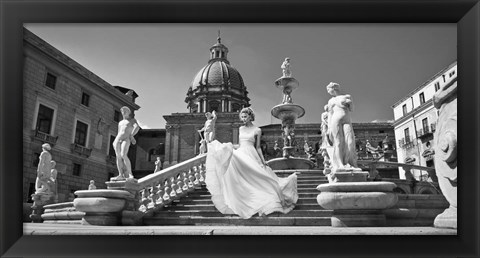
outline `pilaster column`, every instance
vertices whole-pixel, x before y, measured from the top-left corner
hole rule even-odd
[[[228,100],[228,112],[232,112],[232,105],[231,100]]]
[[[225,112],[225,101],[223,98],[221,101],[221,112]]]
[[[172,156],[172,160],[171,165],[177,164],[178,162],[179,144],[179,131],[180,125],[176,124],[177,125],[173,125],[173,141]]]
[[[201,113],[201,105],[199,100],[197,103],[197,113]]]
[[[207,100],[205,99],[203,99],[203,113],[206,113],[207,111]]]
[[[166,126],[166,130],[165,149],[165,156],[163,166],[163,168],[167,168],[171,163],[170,164],[171,150],[171,139],[172,125],[168,124]]]

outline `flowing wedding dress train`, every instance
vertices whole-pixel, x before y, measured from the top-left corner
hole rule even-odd
[[[212,200],[216,208],[223,214],[236,214],[245,219],[249,218],[257,213],[260,215],[267,215],[274,212],[288,213],[294,208],[298,199],[297,186],[297,175],[294,173],[285,178],[280,178],[273,172],[271,168],[262,166],[260,158],[254,145],[255,142],[254,131],[250,129],[250,132],[241,132],[239,136],[240,147],[234,151],[232,143],[221,143],[216,140],[208,144],[208,149],[206,161],[206,176],[205,180],[207,188],[212,196]]]

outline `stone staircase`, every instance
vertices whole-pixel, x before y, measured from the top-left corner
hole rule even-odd
[[[321,170],[277,170],[276,172],[279,177],[285,177],[293,172],[297,172],[299,198],[296,207],[289,214],[273,213],[265,217],[260,217],[256,215],[249,219],[242,219],[236,215],[224,215],[217,211],[211,200],[211,196],[205,185],[198,187],[193,191],[179,200],[176,200],[162,209],[143,219],[144,225],[208,225],[269,226],[330,226],[331,222],[332,210],[325,210],[317,203],[316,199],[319,192],[316,188],[319,184],[328,183]]]

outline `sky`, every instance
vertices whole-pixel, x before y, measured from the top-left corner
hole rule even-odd
[[[330,97],[325,88],[329,82],[339,83],[341,93],[350,94],[354,103],[353,122],[393,121],[392,105],[428,80],[457,59],[457,29],[455,23],[441,24],[239,24],[36,24],[25,24],[26,28],[68,56],[112,85],[118,85],[135,90],[139,96],[135,101],[141,108],[134,114],[143,129],[153,129],[166,128],[163,115],[188,112],[185,97],[195,75],[209,61],[209,48],[216,43],[218,30],[223,44],[229,48],[228,59],[231,65],[240,72],[249,93],[250,103],[256,114],[255,125],[260,126],[281,122],[270,114],[272,107],[281,103],[283,93],[274,86],[274,81],[282,76],[281,65],[285,57],[290,57],[292,76],[301,84],[291,95],[294,103],[305,108],[305,116],[298,119],[296,123],[319,123],[323,107]]]

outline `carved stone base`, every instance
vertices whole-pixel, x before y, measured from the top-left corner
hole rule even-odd
[[[44,206],[50,204],[54,203],[55,197],[52,193],[36,193],[31,195],[33,202],[34,202],[31,208],[32,208],[32,214],[30,215],[30,219],[35,223],[39,223],[43,222],[43,220],[41,216],[44,212]]]
[[[82,224],[87,225],[119,225],[121,222],[121,212],[127,208],[127,200],[133,199],[133,195],[129,191],[119,190],[102,189],[100,190],[82,190],[74,192],[78,196],[73,203],[76,210],[81,212],[85,212],[85,215],[82,220]]]
[[[386,218],[382,211],[392,207],[398,202],[398,196],[393,191],[396,185],[390,182],[341,182],[339,183],[320,184],[316,189],[322,192],[317,196],[317,203],[324,208],[329,209],[334,211],[331,221],[333,227],[357,227],[386,226]]]
[[[452,228],[457,229],[457,208],[450,206],[450,207],[436,217],[434,221],[434,226],[440,228]]]

